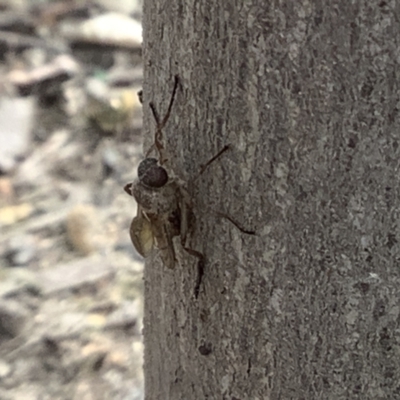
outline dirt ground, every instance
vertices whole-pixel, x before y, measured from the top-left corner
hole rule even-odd
[[[63,399],[95,400],[108,399],[139,400],[143,398],[142,354],[142,261],[130,242],[128,230],[136,209],[135,201],[123,191],[123,186],[136,177],[136,167],[142,156],[141,107],[136,92],[141,88],[140,5],[126,14],[111,11],[101,2],[78,1],[0,1],[0,330],[0,400],[50,400]]]

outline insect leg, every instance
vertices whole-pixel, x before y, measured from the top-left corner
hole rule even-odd
[[[232,223],[235,227],[243,233],[250,235],[255,235],[257,234],[255,230],[250,230],[245,228],[241,226],[239,222],[238,222],[232,217],[227,214],[222,212],[214,211],[216,215],[226,219]]]
[[[204,270],[205,260],[204,255],[198,251],[190,248],[186,246],[184,237],[181,237],[181,244],[184,250],[189,254],[197,258],[197,274],[195,286],[194,291],[194,295],[197,300],[199,293],[202,280],[204,274]]]
[[[242,227],[240,223],[239,223],[232,217],[225,213],[221,212],[213,211],[214,213],[220,217],[227,219],[229,221],[238,229],[243,233],[250,235],[256,235],[256,231],[247,229]],[[228,144],[223,147],[218,153],[209,160],[206,164],[202,165],[199,173],[195,180],[201,176],[210,165],[212,163],[220,157],[223,153],[231,148],[231,144]]]
[[[214,156],[209,160],[206,164],[202,165],[199,173],[198,176],[202,175],[204,172],[208,167],[210,165],[216,160],[226,151],[230,148],[230,144],[226,145]]]
[[[192,256],[197,258],[197,274],[195,286],[194,291],[194,295],[196,299],[198,298],[200,287],[204,273],[205,258],[203,254],[200,252],[191,248],[186,245],[186,240],[189,233],[193,229],[194,217],[193,213],[192,213],[190,197],[188,193],[184,187],[180,185],[180,195],[181,199],[180,204],[179,227],[180,237],[180,241],[183,248],[186,252]]]

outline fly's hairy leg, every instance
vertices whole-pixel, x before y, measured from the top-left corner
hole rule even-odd
[[[199,293],[202,280],[204,273],[204,269],[205,259],[204,255],[200,252],[191,248],[186,244],[187,238],[189,234],[193,229],[194,221],[194,215],[191,206],[191,202],[189,194],[181,184],[180,189],[180,219],[179,223],[180,229],[180,239],[182,248],[190,255],[197,258],[197,273],[195,286],[194,290],[194,294],[195,298],[198,298]]]
[[[216,211],[212,211],[218,216],[226,219],[230,222],[238,229],[243,233],[245,234],[252,235],[256,235],[256,231],[248,229],[245,228],[241,226],[241,224],[232,217],[225,213]],[[231,148],[231,144],[228,144],[223,147],[219,152],[206,163],[202,165],[199,173],[195,180],[199,178],[211,164],[215,161],[224,153]]]
[[[231,148],[229,143],[228,145],[226,145],[214,156],[207,162],[205,163],[207,164],[202,165],[199,173],[196,179],[200,177],[211,164],[215,161],[224,153]]]
[[[197,258],[197,265],[196,263],[197,270],[197,274],[195,286],[194,291],[194,295],[197,299],[199,294],[202,281],[202,280],[204,273],[205,258],[203,254],[200,252],[186,246],[182,237],[181,238],[181,242],[182,246],[187,253]]]

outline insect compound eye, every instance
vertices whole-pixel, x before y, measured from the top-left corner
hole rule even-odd
[[[139,163],[138,170],[138,177],[140,182],[149,187],[154,188],[159,188],[164,186],[168,181],[168,175],[165,169],[158,165],[158,161],[154,158],[146,158]]]
[[[138,168],[138,172],[137,170],[139,180],[142,180],[143,177],[149,168],[159,165],[157,159],[153,158],[145,158],[140,162]]]

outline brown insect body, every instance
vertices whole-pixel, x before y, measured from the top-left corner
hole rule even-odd
[[[145,257],[149,255],[153,247],[157,247],[160,250],[161,258],[166,266],[172,269],[175,265],[175,252],[173,242],[173,237],[180,236],[182,245],[186,249],[185,242],[190,226],[193,220],[189,195],[181,182],[176,179],[170,179],[166,185],[161,187],[150,187],[144,184],[139,180],[131,184],[126,185],[125,191],[134,197],[138,205],[137,215],[131,223],[130,234],[132,242],[139,254]]]
[[[131,188],[131,194],[142,207],[145,212],[155,214],[169,214],[176,210],[178,206],[178,194],[179,190],[175,181],[171,180],[164,186],[160,188],[149,187],[145,185],[140,180],[135,182],[134,182]]]
[[[204,254],[186,245],[187,238],[193,229],[195,219],[193,211],[191,198],[184,182],[176,177],[171,177],[163,167],[169,159],[167,152],[162,143],[162,129],[165,125],[170,115],[175,96],[179,83],[179,78],[175,75],[175,82],[168,109],[161,122],[153,103],[149,104],[156,122],[157,128],[154,137],[154,142],[146,153],[146,157],[138,166],[138,180],[125,186],[125,191],[134,197],[138,205],[136,217],[132,220],[130,231],[131,240],[138,253],[145,257],[149,255],[154,247],[159,248],[160,256],[165,266],[171,269],[175,268],[176,258],[175,249],[173,241],[173,237],[180,237],[181,246],[189,254],[197,258],[197,267],[198,271],[194,293],[196,298],[198,296],[204,268]],[[205,164],[201,168],[199,176],[205,171],[207,167],[229,149],[229,145],[227,145]],[[158,154],[158,159],[148,156],[155,150]]]
[[[131,228],[131,237],[132,241],[139,253],[144,246],[143,241],[149,241],[147,232],[143,232],[149,225],[154,240],[154,244],[160,251],[161,257],[165,265],[171,269],[175,267],[175,252],[172,238],[181,235],[181,222],[186,219],[181,217],[182,209],[185,210],[187,205],[181,206],[182,200],[181,189],[176,180],[170,179],[166,185],[159,188],[149,187],[143,184],[140,180],[133,183],[130,187],[131,193],[139,205],[136,218],[132,221]],[[148,253],[142,255],[147,257]]]

